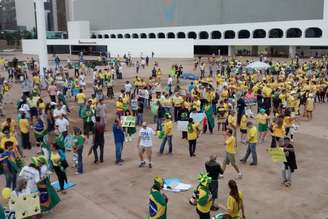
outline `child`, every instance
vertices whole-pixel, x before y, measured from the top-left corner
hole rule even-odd
[[[296,159],[294,147],[291,143],[289,138],[287,137],[284,138],[284,143],[283,147],[287,162],[284,162],[284,168],[282,172],[283,181],[282,184],[283,184],[287,187],[291,186],[291,176],[295,169],[296,170],[297,168]]]
[[[73,155],[73,162],[77,170],[75,174],[78,175],[83,174],[83,156],[82,158],[84,143],[86,139],[85,138],[82,134],[81,130],[79,128],[75,127],[74,130],[74,136]]]
[[[259,133],[260,144],[263,143],[264,143],[266,135],[268,130],[268,126],[269,116],[265,113],[265,109],[261,108],[256,116],[256,119],[258,123],[258,127]]]
[[[241,137],[241,143],[244,143],[245,145],[246,141],[247,129],[248,116],[245,114],[244,113],[241,117],[240,127]]]

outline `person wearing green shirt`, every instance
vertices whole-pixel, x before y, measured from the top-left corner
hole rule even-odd
[[[164,185],[164,181],[163,178],[159,177],[155,177],[154,180],[154,185],[153,185],[149,195],[149,219],[166,219],[167,207],[168,200],[167,196],[163,193],[161,193],[161,189],[162,190]]]
[[[74,143],[73,148],[74,153],[77,155],[77,162],[76,166],[77,170],[76,174],[78,175],[83,173],[83,156],[82,158],[84,144],[85,142],[85,138],[82,134],[80,129],[76,127],[75,129],[74,127],[74,135],[73,139]]]
[[[84,131],[84,135],[86,135],[89,140],[89,133],[94,131],[94,125],[93,118],[95,114],[93,109],[91,107],[92,102],[90,99],[87,103],[86,107],[82,110],[83,125]]]

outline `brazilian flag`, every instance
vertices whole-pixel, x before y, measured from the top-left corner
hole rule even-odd
[[[149,213],[150,219],[164,219],[168,218],[166,216],[167,204],[166,200],[162,194],[158,190],[152,189],[149,196]]]
[[[50,210],[56,206],[60,201],[60,199],[57,193],[50,183],[49,177],[46,178],[38,183],[37,186],[39,192],[40,200],[41,211],[44,212],[46,212]]]

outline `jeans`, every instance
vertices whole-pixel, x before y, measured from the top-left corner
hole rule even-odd
[[[103,158],[104,146],[104,142],[95,142],[95,143],[93,147],[93,151],[95,159],[95,161],[98,161],[98,146],[100,150],[100,161],[103,162]]]
[[[191,140],[187,141],[189,142],[189,152],[190,156],[194,155],[195,153],[196,147],[197,139],[193,139],[195,140]]]
[[[77,172],[79,173],[83,173],[83,146],[80,146],[82,147],[78,150],[77,151],[78,157],[77,168]]]
[[[282,177],[284,181],[292,182],[291,181],[291,175],[292,173],[290,168],[288,165],[287,168],[284,164],[282,172]]]
[[[174,107],[174,120],[175,122],[179,120],[179,113],[181,109],[181,107]]]
[[[162,124],[162,120],[164,119],[160,118],[157,117],[156,124],[156,130],[160,130]]]
[[[143,113],[137,113],[137,125],[141,126],[143,122]]]
[[[121,157],[123,149],[123,142],[115,142],[115,148],[116,162],[118,162],[122,160]]]
[[[160,153],[162,154],[164,150],[164,148],[166,144],[167,140],[168,141],[169,147],[169,153],[172,153],[172,136],[165,136],[161,144],[160,149]]]
[[[6,183],[6,187],[11,188],[13,190],[15,190],[16,186],[16,182],[17,176],[15,173],[5,173],[4,176],[5,174]]]
[[[84,107],[84,104],[80,104],[77,106],[79,106],[78,110],[78,114],[81,119],[82,116],[82,111]]]
[[[248,161],[247,160],[250,154],[252,154],[252,158],[253,162],[252,163],[256,165],[257,163],[257,158],[256,147],[256,143],[249,143],[248,146],[246,153],[243,159],[244,161]]]

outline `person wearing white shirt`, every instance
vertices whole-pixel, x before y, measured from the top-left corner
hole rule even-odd
[[[24,166],[21,171],[20,170],[19,176],[24,178],[27,182],[26,189],[28,192],[36,192],[38,191],[37,187],[37,183],[41,180],[40,177],[39,171],[37,170],[35,165],[33,164],[28,165],[30,166]]]
[[[132,84],[128,81],[127,80],[124,86],[124,89],[126,93],[131,93],[132,89]]]
[[[69,127],[69,122],[65,117],[64,119],[63,114],[59,114],[61,115],[56,119],[55,124],[56,127],[59,133],[60,133],[65,137],[67,136]]]
[[[152,141],[152,137],[155,133],[153,129],[149,127],[147,127],[147,123],[145,122],[143,122],[142,127],[139,132],[138,140],[137,141],[137,145],[139,149],[139,154],[140,162],[139,166],[140,168],[145,166],[146,163],[144,159],[144,153],[146,153],[146,156],[149,162],[148,165],[149,168],[152,168],[151,158],[152,154],[152,145],[153,147]]]

